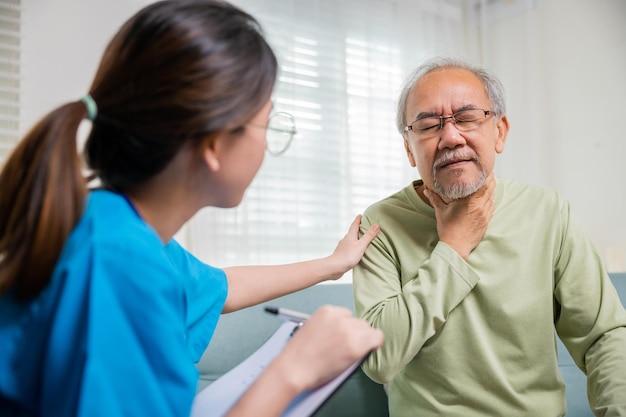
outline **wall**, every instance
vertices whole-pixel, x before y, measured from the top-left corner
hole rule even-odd
[[[571,202],[574,214],[591,236],[610,271],[626,271],[626,223],[623,214],[626,204],[624,157],[626,153],[626,134],[621,122],[625,119],[626,76],[624,70],[626,66],[626,2],[622,0],[546,0],[526,1],[507,1],[514,13],[501,13],[486,23],[483,36],[485,40],[484,61],[501,76],[507,90],[511,130],[506,149],[499,159],[497,170],[502,175],[556,188]]]
[[[622,0],[507,0],[514,10],[491,18],[482,28],[483,47],[479,50],[484,62],[502,76],[508,96],[511,131],[505,152],[499,157],[497,174],[555,188],[572,202],[573,212],[593,238],[610,271],[626,271],[626,224],[621,213],[626,205],[626,190],[621,183],[625,175],[623,159],[626,154],[626,140],[621,122],[625,116],[623,100],[626,95],[626,48],[622,42],[626,37],[626,2]],[[22,131],[26,129],[48,110],[66,101],[78,99],[87,91],[103,48],[125,18],[149,1],[145,0],[23,0],[24,10],[23,94]]]
[[[21,130],[25,131],[43,115],[57,106],[66,102],[77,100],[87,92],[105,46],[124,20],[148,1],[128,0],[22,0],[23,10],[22,76],[23,82],[22,97]]]

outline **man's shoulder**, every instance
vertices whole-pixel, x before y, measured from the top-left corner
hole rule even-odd
[[[548,186],[535,184],[518,180],[512,179],[501,178],[497,178],[497,182],[499,182],[504,188],[506,190],[510,192],[521,193],[526,193],[536,195],[543,195],[547,196],[560,197],[560,195],[557,190]]]
[[[401,189],[371,204],[364,212],[364,218],[370,219],[374,222],[378,222],[382,219],[389,217],[404,217],[402,213],[410,213],[432,210],[429,206],[422,202],[415,189],[416,182],[412,182]]]
[[[517,180],[498,178],[497,180],[501,187],[503,200],[518,204],[526,202],[534,206],[546,205],[562,207],[568,204],[564,197],[556,190],[548,186],[533,184]]]

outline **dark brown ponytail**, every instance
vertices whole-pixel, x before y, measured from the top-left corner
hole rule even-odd
[[[38,294],[49,281],[53,269],[65,242],[82,213],[86,192],[86,184],[82,174],[76,139],[78,126],[86,114],[85,105],[79,101],[60,107],[43,118],[19,143],[6,162],[0,174],[0,295],[14,287],[17,298],[26,299]]]

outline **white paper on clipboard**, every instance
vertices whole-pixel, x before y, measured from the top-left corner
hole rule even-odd
[[[198,393],[192,406],[191,417],[221,417],[225,415],[252,383],[285,346],[294,330],[298,325],[291,322],[286,322],[258,349],[238,365]],[[326,384],[314,390],[304,392],[294,399],[283,413],[281,417],[304,417],[312,415],[356,369],[362,361],[357,361],[338,376]]]

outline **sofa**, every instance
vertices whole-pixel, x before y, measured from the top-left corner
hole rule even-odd
[[[264,312],[264,306],[277,306],[311,313],[323,304],[332,304],[348,307],[354,311],[352,285],[344,283],[322,284],[282,297],[271,302],[223,315],[216,329],[213,339],[197,365],[200,376],[198,387],[199,391],[241,362],[263,344],[283,322],[278,318]],[[372,381],[359,368],[315,414],[315,417],[388,417],[387,398],[383,386]],[[593,417],[587,401],[585,376],[576,366],[562,343],[558,341],[559,366],[566,384],[566,399],[568,407],[567,417]],[[626,273],[617,273],[610,275],[623,302],[626,306]]]

